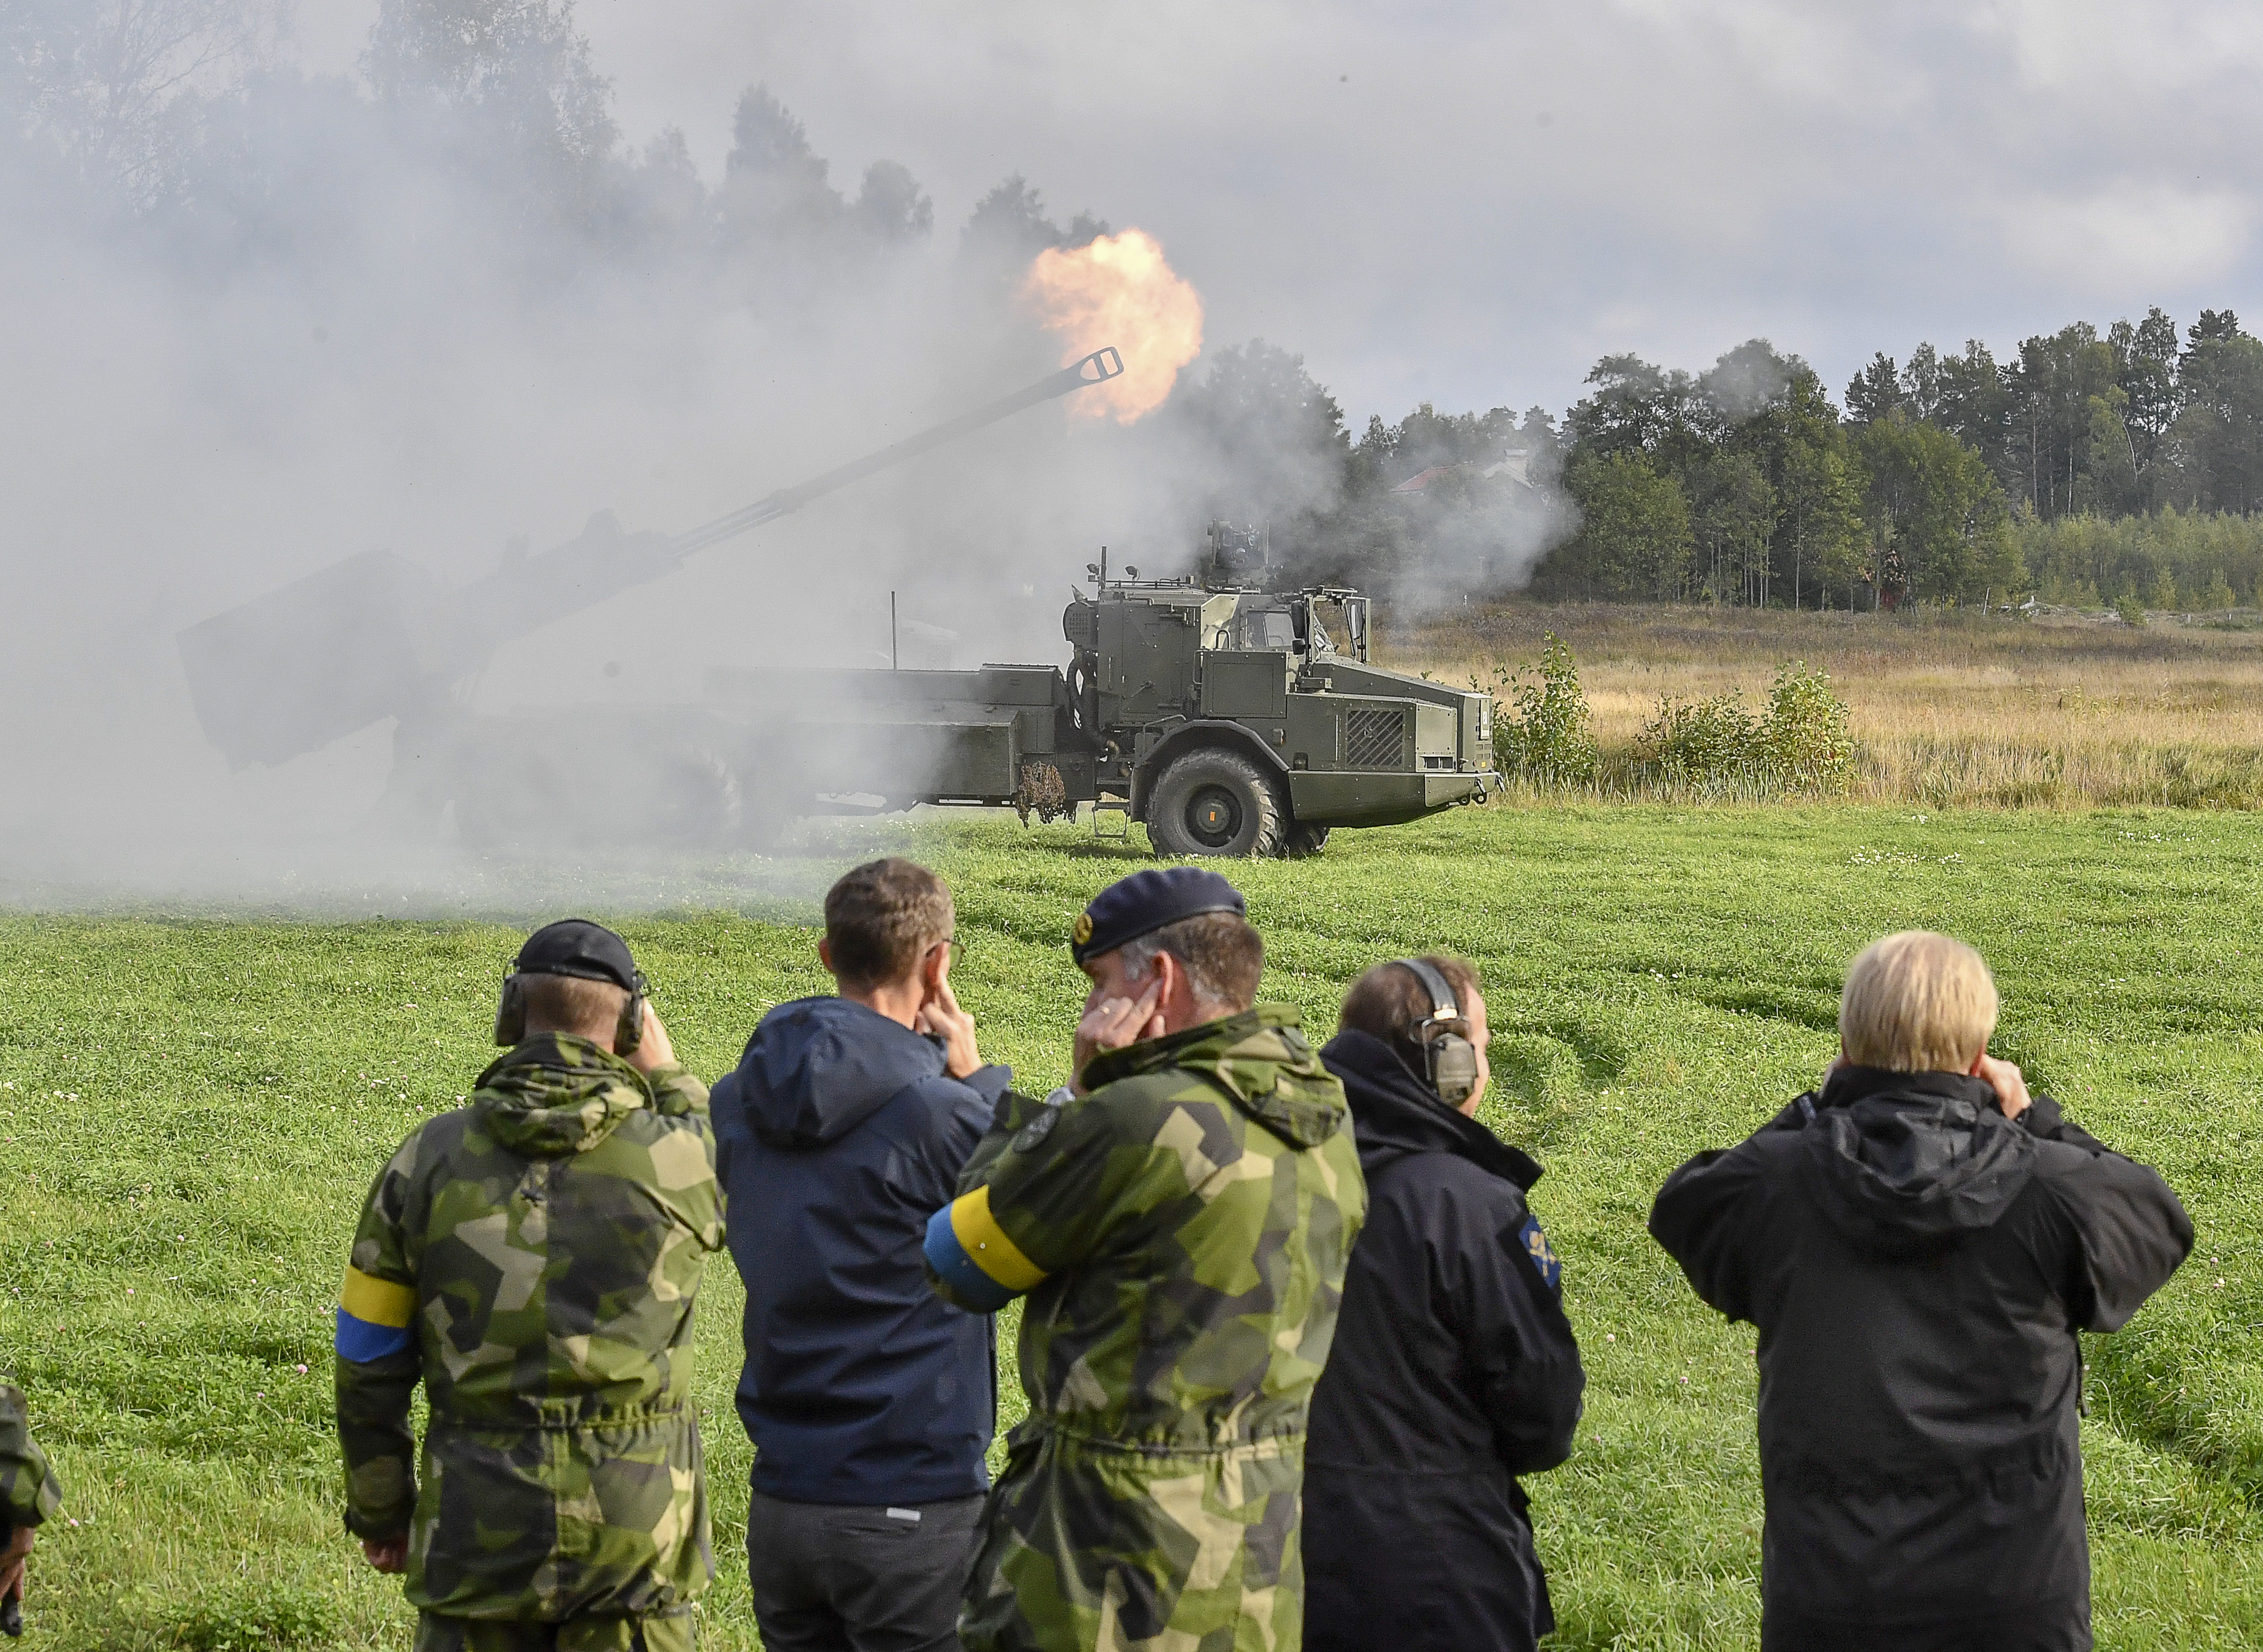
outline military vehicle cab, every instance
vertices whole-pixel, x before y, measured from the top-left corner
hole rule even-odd
[[[1089,566],[1094,593],[1074,599],[1062,621],[1073,653],[1067,681],[1074,722],[1096,743],[1089,796],[1145,823],[1157,849],[1172,855],[1303,855],[1319,848],[1333,827],[1398,824],[1484,796],[1492,775],[1492,698],[1370,664],[1370,600],[1342,587],[1264,588],[1261,535],[1217,523],[1202,573],[1175,581],[1110,577],[1104,563]],[[1084,794],[1083,775],[1062,771],[1070,795]]]

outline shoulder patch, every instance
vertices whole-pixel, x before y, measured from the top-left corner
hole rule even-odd
[[[1057,1125],[1064,1109],[1059,1105],[1048,1105],[1014,1137],[1011,1145],[1013,1151],[1023,1152],[1033,1151],[1045,1141]]]
[[[1528,1256],[1544,1283],[1551,1291],[1559,1290],[1562,1266],[1536,1218],[1529,1213],[1518,1232]]]

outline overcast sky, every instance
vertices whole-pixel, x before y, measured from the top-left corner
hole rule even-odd
[[[842,184],[882,156],[906,162],[935,197],[941,240],[1003,174],[1023,171],[1062,218],[1081,207],[1155,234],[1206,300],[1212,346],[1260,335],[1303,352],[1356,424],[1428,398],[1445,408],[1567,404],[1596,357],[1624,350],[1694,369],[1756,333],[1810,358],[1836,391],[1872,351],[1980,337],[1999,350],[2079,317],[2103,324],[2158,302],[2187,323],[2202,306],[2263,313],[2257,233],[2263,197],[2263,6],[2216,0],[2021,0],[1863,6],[1789,0],[1081,0],[1081,4],[905,0],[582,0],[579,14],[632,141],[680,125],[707,177],[719,174],[738,90],[763,80],[801,118]],[[375,12],[375,0],[300,0],[300,47],[310,69],[349,68]]]

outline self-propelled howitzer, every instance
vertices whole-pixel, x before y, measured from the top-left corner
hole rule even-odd
[[[1104,349],[1034,386],[684,534],[625,533],[603,512],[575,540],[537,556],[512,556],[488,577],[450,593],[403,559],[371,552],[187,629],[178,640],[193,699],[206,733],[235,766],[286,761],[387,718],[394,720],[390,813],[412,831],[452,824],[467,843],[532,848],[765,848],[794,817],[900,810],[919,803],[1012,806],[1049,819],[1090,807],[1146,823],[1158,849],[1181,855],[1298,855],[1316,850],[1335,826],[1392,825],[1483,796],[1492,783],[1492,698],[1379,668],[1369,662],[1369,601],[1348,588],[1275,587],[1263,535],[1214,524],[1199,574],[1173,581],[1110,577],[1104,554],[1063,616],[1070,663],[938,670],[775,667],[711,672],[706,699],[691,704],[589,705],[485,716],[467,711],[462,688],[505,644],[674,569],[690,554],[792,511],[817,496],[1023,408],[1121,373],[1117,352]]]

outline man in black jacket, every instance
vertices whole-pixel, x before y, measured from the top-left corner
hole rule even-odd
[[[1850,966],[1840,1009],[1841,1052],[1823,1083],[1736,1149],[1703,1154],[1674,1173],[1658,1195],[1649,1226],[1708,1304],[1759,1328],[1764,1651],[2081,1652],[2093,1645],[2078,1416],[2083,1373],[2076,1331],[2117,1330],[2185,1259],[2194,1236],[2187,1214],[2161,1179],[2071,1124],[2047,1096],[2030,1100],[2017,1067],[1985,1056],[1999,1000],[1979,955],[1948,936],[1910,931],[1876,942]]]
[[[737,1070],[717,1084],[710,1104],[728,1206],[728,1243],[746,1287],[745,1364],[735,1397],[756,1451],[748,1531],[750,1584],[764,1645],[772,1652],[956,1652],[959,1596],[973,1553],[996,1410],[993,1319],[951,1308],[929,1290],[922,1247],[929,1215],[952,1200],[959,1173],[1012,1075],[980,1059],[972,1024],[949,986],[955,916],[948,888],[930,870],[898,858],[856,867],[828,892],[821,955],[841,993],[779,1004],[762,1020]]]
[[[1471,1117],[1486,1085],[1486,1010],[1473,968],[1457,958],[1438,956],[1377,965],[1354,984],[1321,1060],[1345,1085],[1369,1192],[1369,1219],[1351,1253],[1336,1338],[1312,1399],[1305,1494],[1305,1652],[1526,1651],[1555,1626],[1519,1476],[1551,1468],[1568,1457],[1580,1411],[1585,1374],[1559,1298],[1559,1266],[1523,1199],[1542,1168]]]

